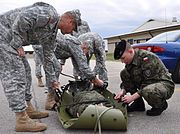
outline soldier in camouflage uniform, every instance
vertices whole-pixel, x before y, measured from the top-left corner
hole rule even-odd
[[[42,81],[42,77],[43,77],[41,68],[43,64],[44,60],[43,53],[43,49],[41,45],[32,45],[33,49],[34,49],[34,53],[35,67],[35,73],[36,77],[38,80],[38,86],[40,87],[44,87],[44,85]]]
[[[89,26],[88,26],[87,22],[81,20],[81,14],[80,14],[80,11],[77,9],[76,10],[69,11],[75,15],[76,21],[77,22],[77,31],[73,31],[72,35],[76,37],[78,37],[80,34],[90,31]],[[55,63],[54,64],[59,66],[54,66],[56,71],[57,80],[59,78],[60,71],[62,70],[63,65],[65,64],[65,61],[66,61],[67,57],[71,57],[70,55],[72,54],[68,52],[68,56],[66,54],[67,52],[63,50],[64,48],[63,47],[64,47],[64,45],[62,45],[62,48],[59,46],[59,49],[60,51],[58,51],[58,52],[56,51],[58,54],[56,56],[59,57],[60,60],[60,66],[58,65],[58,62],[54,60]],[[46,77],[46,85],[48,90],[47,99],[46,99],[45,108],[46,110],[54,110],[54,106],[56,106],[54,104],[56,104],[56,102],[55,103],[54,92],[52,92],[52,88],[51,88],[51,85],[49,84],[49,79]],[[65,43],[66,42],[66,40],[63,35],[61,35],[61,33],[59,32],[58,43],[57,44],[67,44],[67,43]],[[72,42],[69,41],[67,41],[68,42],[72,45],[73,42],[73,39],[72,39]],[[73,69],[73,73],[76,74],[76,72],[75,69]],[[71,38],[71,37],[73,38],[72,36],[70,37],[70,36],[68,38]],[[82,25],[82,21],[84,25]],[[71,61],[74,62],[74,60]],[[65,57],[64,59],[63,57]],[[71,39],[68,39],[71,40]],[[76,64],[76,63],[73,63]],[[62,38],[62,39],[61,39]],[[76,45],[75,45],[76,46]],[[67,56],[67,57],[66,56]],[[76,76],[76,75],[75,75]]]
[[[96,85],[101,86],[103,85],[103,81],[99,80],[96,76],[96,74],[92,71],[87,63],[87,59],[81,48],[81,43],[76,37],[69,35],[67,35],[63,36],[62,34],[58,34],[57,37],[57,46],[55,52],[57,58],[59,59],[63,59],[61,62],[66,59],[70,57],[72,61],[74,68],[79,72],[79,76],[85,81],[91,81]],[[102,95],[95,91],[88,91],[90,90],[89,88],[81,87],[82,88],[80,91],[80,88],[76,89],[77,85],[73,87],[73,91],[72,91],[74,95],[73,97],[74,103],[81,103],[85,101],[101,101],[106,99],[102,96]],[[69,109],[69,113],[71,113],[75,118],[79,112],[79,116],[89,104],[80,104],[78,105],[71,106],[67,109]],[[86,86],[88,87],[87,83]],[[79,98],[81,99],[76,99]]]
[[[39,112],[34,109],[30,101],[32,98],[31,89],[30,91],[31,83],[31,72],[29,64],[25,56],[25,53],[22,46],[29,45],[42,44],[43,49],[44,61],[44,68],[47,75],[51,82],[52,88],[59,88],[59,83],[55,76],[55,71],[53,65],[52,59],[54,56],[54,42],[56,38],[57,30],[60,29],[63,34],[70,33],[75,30],[77,25],[74,14],[67,12],[62,15],[60,19],[55,9],[50,4],[39,2],[32,5],[25,7],[16,9],[5,13],[0,16],[0,60],[0,77],[5,94],[9,103],[10,108],[16,113],[16,126],[15,130],[18,131],[30,132],[41,131],[47,129],[46,124],[37,122],[32,120],[31,118],[41,118],[49,116],[47,112]]]
[[[103,82],[99,79],[98,79],[93,71],[92,72],[89,66],[88,66],[86,57],[81,48],[80,41],[76,38],[70,35],[66,35],[64,36],[60,34],[58,34],[57,37],[57,46],[55,52],[56,57],[59,59],[68,59],[70,57],[72,60],[73,65],[76,70],[78,70],[79,74],[82,78],[84,78],[83,80],[87,79],[92,81],[99,86],[102,86]]]
[[[71,11],[74,12],[76,15],[77,23],[78,21],[77,31],[73,31],[73,34],[72,35],[76,37],[79,37],[80,35],[91,31],[89,26],[87,22],[81,19],[81,14],[79,9],[76,9],[74,10]]]
[[[160,59],[154,54],[148,51],[136,49],[134,49],[124,40],[122,40],[122,41],[118,43],[115,49],[114,53],[114,57],[115,59],[119,59],[124,63],[126,64],[124,71],[123,69],[120,75],[122,80],[121,86],[120,86],[122,90],[115,96],[115,99],[120,99],[124,102],[130,104],[128,103],[134,102],[126,109],[130,112],[135,111],[145,111],[145,108],[144,103],[142,97],[143,97],[152,108],[145,113],[149,116],[156,116],[160,115],[163,111],[167,109],[168,105],[166,100],[170,98],[172,95],[174,91],[175,86],[171,78],[171,75],[166,68]],[[125,92],[129,92],[132,94],[123,96]]]
[[[101,79],[105,82],[108,82],[107,71],[105,63],[106,58],[105,47],[103,44],[103,40],[100,35],[96,34],[98,33],[89,32],[84,34],[83,34],[78,37],[79,41],[80,39],[82,49],[85,54],[87,58],[88,63],[89,65],[90,59],[91,59],[93,54],[95,55],[96,60],[96,64],[93,71],[94,71],[96,75],[98,75],[100,79]]]

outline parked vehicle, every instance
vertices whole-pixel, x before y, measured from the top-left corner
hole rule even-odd
[[[25,53],[25,54],[29,54],[27,53],[32,54],[33,54],[34,50],[32,47],[32,45],[27,45],[29,46],[23,46]]]
[[[171,31],[160,34],[154,37],[145,43],[141,43],[132,45],[134,47],[132,48],[137,48],[147,50],[152,52],[158,55],[159,59],[160,58],[167,68],[172,74],[173,81],[177,83],[180,83],[180,30],[173,30],[175,31]]]

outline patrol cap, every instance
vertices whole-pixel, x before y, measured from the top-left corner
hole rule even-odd
[[[81,14],[79,9],[76,9],[71,11],[74,12],[76,17],[77,25],[80,26],[81,24]]]
[[[126,44],[127,44],[125,40],[121,40],[120,42],[117,42],[114,50],[114,59],[116,60],[120,59],[126,49]]]

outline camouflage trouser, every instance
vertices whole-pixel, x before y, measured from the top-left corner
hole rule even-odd
[[[26,58],[24,57],[19,57],[17,51],[10,46],[6,43],[3,43],[1,40],[0,49],[0,77],[5,94],[9,103],[9,107],[15,112],[21,112],[25,110],[26,108],[26,101],[30,101],[32,97],[30,89],[31,87],[31,80],[32,82],[31,74],[31,70],[28,62]]]
[[[77,113],[79,115],[81,115],[86,108],[87,107],[91,104],[93,104],[93,102],[91,103],[87,103],[89,104],[85,103],[85,102],[92,101],[105,101],[105,100],[104,96],[103,96],[96,91],[92,90],[94,91],[83,91],[76,93],[74,97],[73,98],[73,104],[76,104],[72,106],[70,106],[69,105],[68,110],[70,114],[74,117],[77,117]],[[84,102],[84,105],[83,103]]]
[[[159,108],[163,107],[164,104],[166,100],[170,98],[174,92],[174,84],[170,82],[160,81],[162,82],[153,83],[148,85],[141,89],[141,96],[146,100],[149,105],[155,108]],[[125,89],[132,94],[133,94],[138,91],[137,86],[136,88],[136,83],[135,83],[131,80],[130,75],[126,70],[122,70],[120,75],[123,82],[123,87],[120,87]]]
[[[174,91],[174,85],[170,84],[172,83],[162,82],[157,82],[159,83],[154,83],[147,86],[142,89],[142,95],[149,105],[155,108],[159,108],[163,107],[163,105],[167,99],[169,99],[172,95]]]
[[[42,74],[42,70],[41,70],[43,65],[44,59],[43,51],[42,47],[38,46],[38,47],[33,46],[34,50],[34,54],[35,66],[35,74],[37,78],[41,78],[43,75]]]

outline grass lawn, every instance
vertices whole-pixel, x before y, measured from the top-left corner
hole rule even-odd
[[[107,53],[106,56],[106,60],[109,61],[117,61],[115,60],[114,59],[114,54],[112,53]]]
[[[116,61],[118,60],[114,60],[114,56],[113,53],[107,53],[106,56],[106,61]],[[92,57],[93,60],[95,60],[94,54]]]

